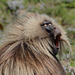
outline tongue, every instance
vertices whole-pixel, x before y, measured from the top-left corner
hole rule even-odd
[[[59,45],[59,40],[57,39],[55,39],[55,46],[58,47]]]
[[[56,37],[55,42],[55,46],[58,47],[59,47],[60,35],[59,35],[57,36]]]

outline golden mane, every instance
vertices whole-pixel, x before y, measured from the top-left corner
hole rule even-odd
[[[48,33],[44,30],[42,28],[40,25],[44,20],[48,20],[51,21],[56,28],[60,29],[60,30],[62,34],[62,35],[61,39],[66,42],[69,46],[71,48],[67,38],[66,35],[65,31],[63,30],[61,26],[56,23],[53,19],[44,14],[30,13],[28,11],[28,13],[24,15],[23,13],[18,19],[16,19],[10,24],[6,27],[3,33],[2,37],[0,41],[0,75],[65,75],[65,72],[63,68],[60,63],[55,57],[56,56],[53,56],[52,48],[51,48],[52,44],[49,35],[48,37]],[[49,46],[50,44],[51,46]],[[63,47],[63,44],[62,45]]]

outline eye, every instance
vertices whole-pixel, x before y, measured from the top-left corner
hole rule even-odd
[[[44,26],[47,26],[47,24],[44,24]]]
[[[50,22],[48,25],[52,25]]]
[[[44,21],[41,25],[41,26],[45,26],[45,27],[49,25],[50,27],[52,24],[52,22],[48,21]]]
[[[48,25],[52,25],[52,22],[48,22]]]
[[[40,25],[43,26],[47,26],[47,24],[48,23],[44,22]]]

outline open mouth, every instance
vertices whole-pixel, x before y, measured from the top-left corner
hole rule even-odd
[[[60,46],[60,44],[61,34],[58,34],[54,40],[54,43],[57,48],[61,47]]]

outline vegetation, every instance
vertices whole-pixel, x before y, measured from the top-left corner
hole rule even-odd
[[[74,67],[75,70],[75,0],[22,0],[24,1],[18,0],[0,0],[0,24],[3,24],[1,25],[6,26],[9,22],[10,24],[10,21],[12,17],[16,12],[17,10],[23,8],[28,11],[36,12],[38,11],[39,13],[43,13],[47,14],[52,17],[61,25],[62,25],[67,32],[68,36],[70,39],[70,40],[72,47],[73,50],[72,55],[73,57],[70,61],[70,65],[68,66]],[[69,75],[72,75],[70,72]],[[16,1],[18,2],[15,2]]]

